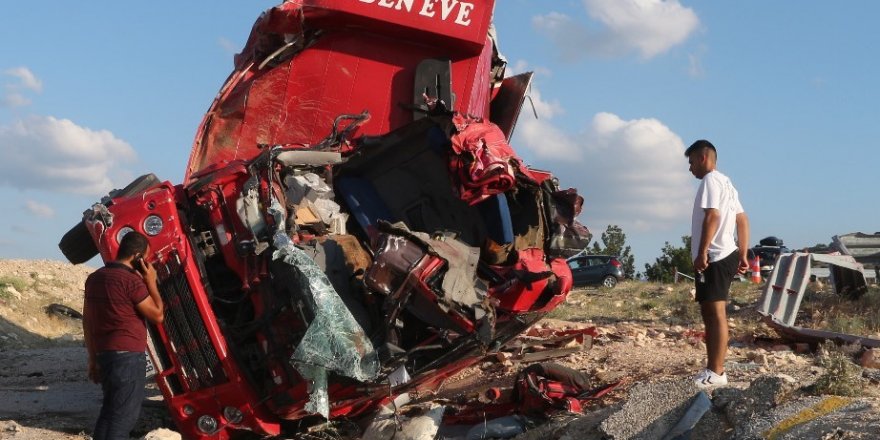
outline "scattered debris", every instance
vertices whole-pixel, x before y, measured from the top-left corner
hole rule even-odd
[[[59,317],[66,318],[70,318],[79,320],[83,320],[83,315],[78,311],[70,307],[59,304],[52,303],[46,306],[45,311],[47,314],[52,315]]]
[[[585,350],[589,350],[592,346],[593,338],[598,337],[598,333],[595,327],[580,329],[561,330],[540,328],[533,327],[506,345],[505,349],[511,351],[512,355],[506,360],[528,364],[565,356]]]
[[[850,255],[854,257],[856,261],[865,264],[873,264],[875,267],[880,266],[880,233],[868,234],[859,232],[832,236],[832,247],[835,248],[845,255]]]
[[[798,253],[780,255],[772,274],[765,285],[762,297],[759,301],[758,311],[764,318],[764,322],[782,336],[795,341],[814,345],[825,340],[832,340],[849,344],[856,343],[868,347],[880,347],[880,339],[821,330],[802,328],[794,325],[808,284],[813,260],[831,265],[832,282],[838,295],[849,298],[857,298],[867,291],[867,285],[861,264],[857,262],[850,256]]]
[[[829,331],[812,329],[782,324],[774,317],[768,316],[762,321],[775,330],[782,336],[788,339],[813,345],[817,344],[823,341],[830,340],[842,344],[858,344],[867,347],[876,348],[880,348],[880,339]]]

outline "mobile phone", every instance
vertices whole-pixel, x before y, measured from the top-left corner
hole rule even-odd
[[[142,254],[137,254],[134,259],[135,269],[141,272],[145,270],[145,265]]]

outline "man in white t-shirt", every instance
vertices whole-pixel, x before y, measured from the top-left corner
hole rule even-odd
[[[744,273],[748,268],[747,250],[749,239],[748,219],[740,202],[738,193],[728,177],[716,170],[717,153],[715,147],[707,140],[698,140],[686,150],[685,155],[688,159],[691,173],[702,181],[697,192],[693,207],[691,245],[695,274],[696,300],[699,304],[705,328],[707,355],[708,359],[706,368],[697,375],[695,382],[698,387],[705,388],[727,385],[727,377],[724,366],[728,342],[728,326],[726,314],[726,307],[730,285],[737,272]]]

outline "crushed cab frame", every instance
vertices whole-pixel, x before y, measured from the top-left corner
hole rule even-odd
[[[149,352],[156,369],[155,379],[176,424],[186,438],[226,438],[241,429],[268,436],[331,419],[364,415],[400,393],[431,388],[521,333],[567,297],[572,276],[562,256],[568,249],[585,247],[590,232],[576,221],[583,200],[574,189],[561,190],[551,173],[526,167],[508,143],[532,74],[506,77],[491,24],[494,1],[380,0],[293,0],[266,11],[257,20],[245,46],[198,129],[183,183],[174,185],[147,174],[94,204],[59,244],[71,263],[82,263],[99,253],[104,261],[112,261],[122,235],[134,229],[148,236],[167,313],[162,326],[149,326]]]

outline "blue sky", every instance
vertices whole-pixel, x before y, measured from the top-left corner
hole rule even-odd
[[[736,2],[660,0],[500,0],[494,15],[501,46],[512,74],[533,69],[537,75],[531,95],[539,118],[524,110],[512,143],[527,164],[556,172],[564,186],[577,187],[586,200],[581,220],[598,236],[609,223],[622,226],[640,269],[659,255],[665,240],[677,245],[690,229],[690,207],[697,182],[688,172],[683,150],[697,138],[710,139],[719,149],[719,169],[733,179],[752,222],[752,245],[765,236],[776,235],[795,248],[830,242],[833,234],[880,231],[877,201],[880,125],[880,63],[873,54],[880,42],[874,21],[880,13],[879,2]],[[232,57],[243,44],[257,15],[277,1],[222,2],[208,1],[125,3],[104,1],[74,2],[48,0],[37,3],[15,2],[5,5],[0,23],[0,199],[6,214],[0,217],[0,258],[63,258],[56,246],[61,236],[101,194],[147,171],[179,184],[198,123],[232,66]]]

